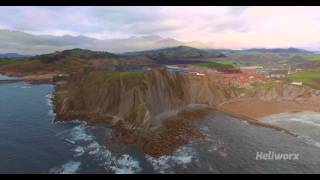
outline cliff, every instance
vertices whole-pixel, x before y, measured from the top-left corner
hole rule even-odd
[[[192,121],[206,114],[217,105],[237,95],[232,89],[224,86],[218,82],[199,79],[199,77],[167,71],[163,69],[141,72],[114,72],[102,70],[89,72],[85,74],[73,74],[68,78],[56,79],[56,87],[54,97],[56,120],[63,121],[78,119],[85,120],[90,123],[104,123],[117,129],[118,136],[128,143],[135,143],[139,145],[148,153],[155,156],[171,152],[175,147],[187,142],[189,138],[199,137],[202,135],[192,127]]]

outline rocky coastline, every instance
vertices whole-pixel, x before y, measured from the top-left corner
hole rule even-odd
[[[55,85],[55,89],[53,99],[55,116],[55,121],[83,120],[90,124],[104,124],[115,129],[114,136],[119,137],[125,144],[136,144],[146,153],[155,157],[172,153],[175,149],[185,144],[192,138],[206,138],[193,124],[205,117],[210,112],[219,111],[244,120],[254,125],[270,128],[295,136],[296,135],[283,128],[261,122],[262,117],[283,112],[293,112],[309,110],[314,111],[319,111],[318,92],[309,88],[301,87],[283,86],[280,92],[272,89],[253,92],[248,92],[246,96],[240,96],[233,87],[227,87],[216,81],[203,81],[197,77],[166,71],[164,68],[140,72],[119,72],[93,71],[85,73],[73,74],[66,76],[60,76],[53,74],[20,76],[16,79],[36,83],[51,83]]]

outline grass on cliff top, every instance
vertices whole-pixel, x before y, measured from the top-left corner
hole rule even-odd
[[[204,63],[190,64],[190,66],[197,67],[215,68],[224,69],[231,69],[237,67],[237,64],[233,62],[227,61],[218,61],[216,62],[210,62]]]
[[[102,85],[112,85],[112,83],[116,83],[117,82],[122,81],[126,88],[132,88],[138,86],[142,86],[144,82],[144,75],[143,71],[128,71],[124,72],[112,71],[101,70],[97,71],[93,71],[86,75],[84,77],[81,81],[81,85],[93,85],[97,86]]]
[[[320,72],[316,71],[301,71],[303,72],[299,72],[291,74],[288,75],[288,80],[292,82],[293,81],[300,81],[304,83],[304,84],[316,89],[320,89]]]
[[[0,65],[4,65],[11,64],[17,62],[17,60],[13,59],[3,58],[5,59],[0,59]]]

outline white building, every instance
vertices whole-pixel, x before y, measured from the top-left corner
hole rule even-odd
[[[303,84],[303,82],[293,82],[289,84],[300,86],[304,85]]]

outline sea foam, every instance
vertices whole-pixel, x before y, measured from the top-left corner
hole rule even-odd
[[[148,155],[146,155],[147,160],[153,165],[154,170],[160,173],[165,174],[170,173],[174,173],[174,168],[181,166],[184,168],[186,168],[188,164],[192,162],[196,157],[196,153],[193,148],[186,146],[180,148],[173,153],[173,155],[168,155],[160,156],[159,158],[155,158]]]
[[[94,161],[99,166],[103,167],[108,173],[125,174],[130,174],[137,173],[141,172],[142,168],[140,166],[139,161],[135,160],[134,158],[127,154],[114,154],[109,150],[105,144],[100,144],[96,139],[91,131],[93,127],[88,126],[84,123],[80,123],[71,129],[59,134],[58,136],[61,136],[62,139],[74,142],[70,144],[75,147],[71,150],[74,152],[74,157],[78,159],[84,156],[89,157],[90,161]],[[54,170],[61,172],[66,172],[61,169],[65,169],[66,165],[62,165],[62,167]],[[75,163],[67,164],[68,169],[72,169],[72,167],[75,167]],[[71,162],[77,162],[76,160]]]
[[[306,112],[290,113],[282,113],[269,116],[262,119],[265,122],[282,127],[298,135],[298,138],[302,139],[305,142],[309,144],[313,145],[317,147],[320,147],[320,113],[316,112],[304,111]]]
[[[123,154],[118,158],[114,161],[116,162],[109,167],[117,174],[130,174],[139,173],[142,169],[140,166],[139,161],[138,161],[134,159],[130,156],[127,154]]]
[[[60,167],[56,168],[52,168],[50,171],[50,173],[57,174],[73,174],[77,172],[80,168],[81,162],[75,161],[68,161],[68,162],[64,164]]]

